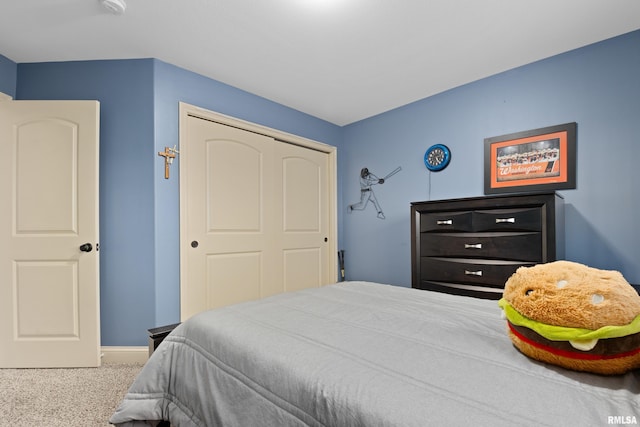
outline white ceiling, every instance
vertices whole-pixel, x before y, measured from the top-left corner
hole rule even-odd
[[[17,63],[103,59],[156,58],[261,96],[339,125],[351,123],[490,75],[640,28],[640,0],[126,0],[127,8],[123,15],[113,15],[101,7],[99,0],[2,0],[0,7],[0,53]]]

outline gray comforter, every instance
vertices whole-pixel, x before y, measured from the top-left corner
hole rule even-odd
[[[155,351],[109,422],[126,426],[146,424],[138,421],[170,420],[173,426],[440,426],[449,425],[504,426],[602,426],[621,421],[640,421],[640,390],[638,373],[609,377],[573,372],[535,362],[522,355],[510,344],[497,302],[363,282],[346,283],[296,292],[200,313],[176,328]]]

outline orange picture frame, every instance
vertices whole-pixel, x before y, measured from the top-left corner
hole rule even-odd
[[[576,142],[577,124],[574,122],[494,137],[485,138],[485,194],[544,191],[576,188]]]

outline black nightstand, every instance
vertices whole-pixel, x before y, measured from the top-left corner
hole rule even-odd
[[[176,327],[181,324],[179,323],[148,329],[149,337],[149,355],[150,357],[160,344],[171,332]]]

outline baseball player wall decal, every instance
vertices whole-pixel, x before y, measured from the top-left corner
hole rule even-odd
[[[362,168],[360,172],[360,201],[357,203],[349,205],[349,212],[356,210],[364,210],[370,202],[371,202],[376,210],[378,218],[385,219],[385,217],[381,207],[375,195],[373,188],[374,185],[380,185],[385,183],[387,179],[401,171],[401,167],[400,166],[382,178],[377,177],[375,174],[371,173],[367,167]]]

